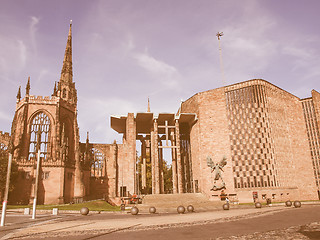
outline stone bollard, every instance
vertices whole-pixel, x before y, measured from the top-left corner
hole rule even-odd
[[[294,207],[296,208],[300,208],[301,206],[301,202],[299,201],[294,201]]]
[[[190,206],[187,206],[187,211],[190,212],[194,212],[194,207],[192,205],[188,205]]]
[[[152,207],[149,208],[149,213],[153,214],[156,213],[156,208],[152,206]]]
[[[81,215],[88,215],[89,211],[90,210],[86,207],[83,207],[83,209],[82,207],[80,211]]]
[[[259,202],[256,202],[255,204],[255,208],[261,208],[262,206],[263,205]]]
[[[134,206],[135,207],[132,207],[130,212],[131,212],[132,215],[137,215],[139,213],[139,209],[138,208]]]
[[[179,214],[184,214],[185,212],[185,207],[181,205],[182,206],[178,206],[177,211]]]
[[[285,202],[285,206],[287,207],[291,207],[292,206],[292,202],[289,200]]]
[[[30,208],[24,208],[24,215],[30,215]]]
[[[223,203],[223,210],[229,210],[230,208],[229,204],[225,203],[224,205]]]
[[[53,208],[52,211],[52,215],[58,215],[58,208]]]

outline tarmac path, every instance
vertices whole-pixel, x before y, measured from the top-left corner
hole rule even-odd
[[[21,225],[19,229],[14,229],[8,230],[13,224],[7,227],[7,231],[5,235],[0,235],[1,239],[66,239],[71,240],[75,239],[79,240],[92,239],[96,240],[101,239],[175,239],[173,240],[186,239],[300,239],[320,239],[320,205],[304,205],[300,208],[270,207],[265,207],[261,209],[247,208],[249,209],[231,209],[227,211],[221,210],[217,211],[194,213],[180,214],[157,214],[151,215],[142,213],[136,216],[129,214],[114,213],[104,214],[96,214],[92,213],[87,216],[82,216],[78,214],[70,215],[63,215],[31,224]],[[1,229],[1,231],[6,231],[6,229]]]

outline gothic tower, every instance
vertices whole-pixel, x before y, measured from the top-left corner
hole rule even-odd
[[[34,191],[35,166],[37,159],[37,153],[40,149],[41,168],[38,195],[39,203],[47,204],[54,203],[64,203],[74,201],[81,201],[85,194],[84,185],[81,178],[82,173],[80,165],[79,132],[77,120],[77,92],[73,81],[72,58],[72,22],[70,22],[69,32],[64,57],[60,80],[54,86],[54,90],[51,97],[34,96],[30,94],[30,76],[27,83],[25,97],[21,99],[21,92],[20,87],[17,96],[17,103],[11,132],[13,146],[17,148],[14,152],[14,159],[18,163],[20,174],[19,180],[14,194],[12,194],[12,201],[25,203],[31,202],[34,196]]]

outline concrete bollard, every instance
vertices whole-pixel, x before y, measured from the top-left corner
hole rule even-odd
[[[185,212],[185,207],[181,205],[182,206],[178,206],[177,211],[179,214],[184,214]]]
[[[86,207],[82,207],[84,208],[81,208],[80,213],[83,215],[88,215],[89,211],[90,210]]]
[[[52,215],[58,215],[58,208],[53,208],[52,211]]]
[[[224,205],[223,203],[223,210],[229,210],[230,208],[229,204],[225,203]]]
[[[152,206],[152,207],[149,208],[149,213],[153,214],[156,213],[156,208]]]
[[[299,201],[294,201],[294,207],[296,208],[300,208],[301,206],[301,202]]]
[[[287,207],[291,207],[292,206],[292,202],[289,200],[285,202],[285,206]]]
[[[263,205],[259,202],[256,202],[255,204],[255,208],[261,208],[262,206]]]
[[[194,212],[194,208],[193,205],[188,205],[187,207],[187,211],[190,212]]]
[[[131,212],[132,215],[137,215],[139,213],[139,209],[138,208],[134,206],[135,207],[132,207],[130,212]]]
[[[30,215],[30,208],[24,208],[24,215]]]

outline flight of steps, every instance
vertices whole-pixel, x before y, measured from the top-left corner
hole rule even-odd
[[[216,202],[210,201],[208,197],[201,193],[186,193],[182,194],[160,194],[146,195],[143,197],[142,204],[138,204],[136,205],[139,209],[140,212],[148,213],[150,206],[156,207],[158,213],[177,212],[177,207],[181,205],[187,208],[188,205],[192,205],[197,212],[217,209],[221,209],[224,202]]]

